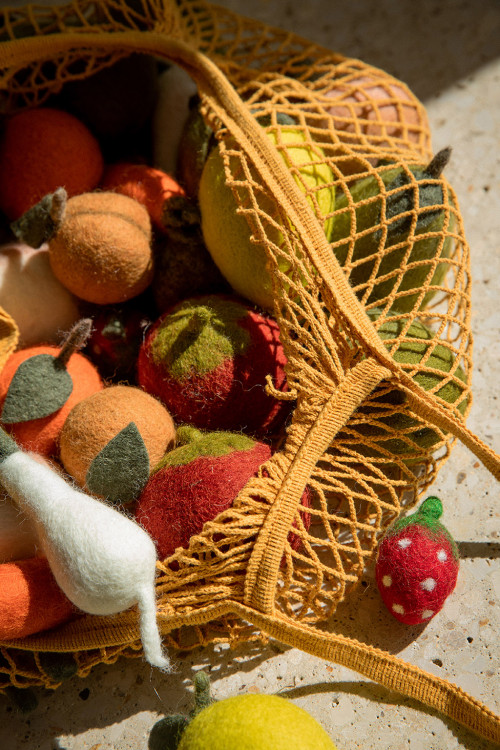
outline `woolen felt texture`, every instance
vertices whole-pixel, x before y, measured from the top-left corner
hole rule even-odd
[[[287,390],[285,371],[286,358],[280,340],[279,327],[273,319],[257,312],[245,304],[220,295],[211,295],[186,301],[166,312],[148,331],[139,354],[137,368],[138,382],[145,390],[161,399],[177,421],[187,423],[208,430],[244,431],[257,436],[264,436],[281,425],[292,409],[291,402],[276,400],[265,392],[266,376],[270,375],[275,388],[283,391]],[[208,320],[197,323],[195,315],[206,313]]]
[[[57,455],[59,435],[67,416],[75,404],[102,389],[103,383],[97,370],[91,362],[81,353],[77,352],[72,354],[68,361],[66,369],[73,381],[73,389],[67,400],[60,409],[46,417],[4,426],[21,448],[48,456]],[[60,351],[59,347],[41,345],[20,350],[11,355],[0,374],[0,410],[3,406],[10,383],[20,364],[30,357],[42,354],[57,356]]]
[[[195,716],[182,735],[178,750],[247,750],[336,750],[335,745],[321,725],[308,712],[286,699],[275,695],[248,694],[234,696],[214,703]]]
[[[113,385],[105,388],[77,404],[67,417],[60,438],[60,458],[67,472],[75,479],[79,486],[92,491],[87,485],[86,479],[92,463],[103,449],[125,428],[133,421],[144,443],[149,459],[149,468],[153,468],[173,444],[175,437],[175,428],[173,420],[166,408],[155,398],[139,388],[123,385]],[[109,481],[113,487],[113,499],[119,499],[122,482],[122,463],[136,460],[128,453],[127,444],[123,444],[122,460],[118,460],[119,450],[108,468],[110,476]],[[115,478],[115,482],[111,483],[112,474]]]
[[[103,190],[116,192],[131,197],[143,205],[147,210],[155,230],[163,232],[164,228],[162,221],[162,216],[165,205],[172,196],[184,195],[184,191],[172,176],[157,168],[142,164],[119,163],[106,167],[100,186]]]
[[[454,541],[445,527],[437,520],[440,514],[431,516],[427,511],[435,498],[428,498],[417,512],[398,522],[389,528],[379,547],[376,565],[376,580],[383,601],[393,616],[404,624],[412,625],[430,621],[442,608],[446,599],[455,588],[459,568],[458,551]]]
[[[205,455],[194,459],[190,463],[165,467],[153,474],[140,496],[135,513],[136,520],[143,526],[155,542],[159,557],[163,558],[173,553],[177,547],[187,547],[190,537],[201,532],[203,525],[231,506],[239,491],[271,455],[271,449],[263,443],[255,442],[254,447],[246,450],[233,450],[226,454],[213,457]]]
[[[64,367],[58,366],[57,358],[48,354],[37,354],[21,362],[14,375],[9,386],[0,416],[1,421],[5,424],[24,422],[48,416],[61,408],[70,396],[73,389],[73,381],[71,376]]]
[[[36,108],[23,111],[8,119],[0,143],[0,207],[11,220],[15,220],[49,193],[60,187],[64,187],[70,196],[93,190],[98,184],[103,170],[103,159],[97,140],[83,123],[67,112],[51,108]]]
[[[33,525],[27,517],[19,509],[5,491],[0,490],[0,563],[4,563],[23,559],[31,557],[36,554],[37,537],[35,529]]]
[[[13,317],[19,329],[20,345],[24,347],[40,344],[58,343],[63,331],[70,329],[80,316],[75,298],[54,275],[50,265],[48,250],[46,245],[36,250],[22,243],[14,242],[0,246],[0,306]]]
[[[66,622],[75,615],[75,608],[56,583],[47,560],[43,557],[32,557],[27,559],[0,565],[0,638],[8,640],[36,633]]]
[[[152,280],[153,272],[153,262],[151,246],[151,223],[146,209],[138,202],[127,196],[111,192],[95,192],[82,195],[68,200],[62,225],[49,243],[49,256],[52,269],[56,277],[76,296],[87,301],[102,305],[122,302],[143,292]]]

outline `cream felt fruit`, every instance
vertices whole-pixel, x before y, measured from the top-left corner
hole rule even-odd
[[[213,703],[195,716],[182,734],[177,750],[258,750],[336,750],[335,745],[321,725],[308,712],[286,699],[275,695],[257,694],[246,694],[232,697]]]
[[[271,277],[267,268],[267,257],[264,247],[251,241],[251,232],[245,216],[238,212],[238,203],[230,187],[226,184],[224,164],[219,148],[215,146],[210,153],[204,165],[199,187],[199,202],[202,220],[202,230],[205,243],[220,271],[236,292],[265,309],[272,310],[274,301]],[[334,176],[318,145],[314,147],[308,144],[306,135],[290,117],[283,115],[278,118],[278,125],[265,131],[269,138],[278,148],[281,158],[291,171],[298,186],[303,192],[312,191],[308,198],[309,203],[324,217],[324,230],[328,239],[332,229],[332,214],[335,204]],[[277,218],[274,202],[259,192],[259,208],[268,215]],[[274,227],[269,229],[268,238],[279,247],[283,242],[282,231]],[[289,269],[289,263],[281,260],[281,269],[285,274]]]

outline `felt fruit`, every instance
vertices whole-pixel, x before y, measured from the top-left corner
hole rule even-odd
[[[0,564],[23,559],[36,555],[37,547],[37,535],[34,527],[25,516],[21,513],[12,500],[4,491],[0,489]]]
[[[441,610],[447,598],[455,588],[459,567],[459,556],[456,544],[448,531],[439,520],[443,512],[442,502],[436,497],[429,497],[423,503],[417,512],[395,522],[387,531],[379,547],[376,565],[376,580],[383,602],[396,619],[405,624],[413,625],[429,621]]]
[[[91,321],[84,319],[71,330],[61,347],[40,345],[19,350],[11,355],[0,374],[0,421],[20,446],[46,456],[56,455],[58,451],[58,440],[64,421],[75,404],[103,388],[102,379],[93,364],[77,350],[83,346],[89,333]]]
[[[279,337],[279,328],[274,320],[251,309],[248,305],[229,297],[209,295],[186,300],[165,313],[148,331],[138,357],[137,370],[138,383],[148,392],[162,400],[176,420],[194,425],[202,429],[239,430],[262,436],[277,430],[291,410],[291,402],[277,400],[265,393],[266,378],[269,374],[277,390],[287,390],[285,371],[286,358]]]
[[[199,186],[199,202],[202,220],[202,229],[205,243],[220,271],[237,293],[265,309],[274,310],[274,295],[271,277],[267,268],[267,256],[264,247],[251,241],[252,233],[244,215],[238,212],[238,203],[230,187],[226,184],[224,162],[218,147],[214,147],[205,162]],[[312,208],[316,207],[324,218],[324,232],[329,239],[332,228],[332,214],[335,204],[335,193],[333,174],[320,148],[309,146],[306,135],[289,116],[281,115],[278,119],[278,125],[266,130],[267,135],[276,146],[282,159],[291,172],[299,188],[304,192],[314,191],[307,199]],[[278,220],[273,200],[259,191],[256,196],[259,209]],[[279,247],[283,244],[283,234],[279,228],[269,228],[268,238]],[[290,264],[285,260],[280,260],[280,270],[284,273],[290,272]]]
[[[441,285],[450,266],[447,262],[438,263],[431,273],[431,264],[422,261],[432,261],[437,257],[445,259],[452,255],[453,243],[451,236],[442,237],[443,228],[450,234],[454,225],[454,215],[445,208],[444,188],[440,175],[449,158],[450,149],[443,149],[426,165],[411,165],[407,167],[380,167],[375,174],[355,182],[336,200],[336,212],[331,239],[334,253],[341,265],[354,264],[349,279],[360,299],[364,296],[367,281],[374,272],[382,280],[375,284],[365,303],[374,304],[384,299],[395,289],[398,294],[390,306],[397,312],[410,312],[417,302],[421,289],[428,284],[435,287]],[[436,289],[430,289],[419,303],[424,308],[436,293]],[[383,238],[382,217],[385,200],[387,235]],[[395,272],[406,265],[406,270],[398,276]],[[377,263],[380,246],[384,257]],[[417,212],[413,220],[411,212]]]
[[[20,336],[20,345],[24,347],[58,342],[62,331],[68,330],[79,319],[80,315],[76,299],[55,277],[50,264],[47,247],[36,250],[23,243],[11,242],[0,247],[0,306],[13,317],[18,327]]]
[[[82,194],[68,200],[64,190],[59,190],[45,198],[22,217],[13,228],[19,238],[31,244],[32,236],[48,242],[50,263],[54,274],[65,287],[82,300],[100,305],[120,303],[139,295],[149,286],[153,276],[153,266],[151,222],[146,208],[133,198],[113,192],[98,192]]]
[[[139,351],[147,327],[152,322],[147,312],[131,304],[119,306],[102,307],[93,318],[93,329],[86,346],[85,352],[106,380],[127,381],[133,385],[135,378],[136,364]]]
[[[85,125],[70,113],[51,108],[35,108],[22,111],[7,120],[0,142],[0,207],[11,220],[15,220],[48,194],[63,186],[70,196],[93,190],[99,182],[103,168],[103,160],[98,142]]]
[[[333,742],[320,724],[305,710],[286,699],[275,695],[263,694],[245,694],[230,697],[212,704],[196,715],[183,732],[178,746],[178,750],[245,750],[305,750],[336,750]]]
[[[198,196],[200,181],[204,166],[212,145],[213,131],[206,123],[199,109],[199,96],[193,96],[190,101],[189,113],[186,118],[179,142],[178,153],[176,165],[176,176],[190,197],[194,198]]]
[[[156,465],[175,441],[175,428],[171,416],[161,403],[139,388],[123,385],[114,385],[107,387],[76,404],[67,416],[60,435],[60,457],[65,469],[83,489],[110,502],[130,502],[137,497],[148,480],[151,468]]]
[[[270,446],[240,433],[218,432],[202,432],[188,426],[180,426],[177,432],[178,446],[166,454],[156,467],[140,497],[135,512],[136,519],[148,532],[155,542],[160,559],[167,557],[179,547],[187,547],[191,537],[201,532],[204,524],[231,506],[239,492],[264,462],[271,458]],[[295,550],[301,546],[299,534],[290,532],[288,541]],[[308,529],[311,516],[305,511],[301,511],[302,524]],[[310,504],[309,491],[305,491],[301,504],[307,508]]]
[[[152,223],[155,229],[160,232],[164,232],[163,214],[172,198],[184,195],[184,191],[173,177],[159,169],[143,164],[119,163],[106,167],[100,186],[103,190],[117,192],[135,199],[147,209]]]
[[[113,615],[137,604],[140,612],[139,627],[145,656],[149,663],[162,669],[169,669],[170,662],[163,652],[156,617],[155,577],[156,573],[156,555],[153,541],[132,519],[108,505],[76,489],[58,473],[39,463],[30,455],[22,451],[0,426],[0,481],[19,507],[36,526],[40,542],[40,551],[47,559],[54,577],[62,591],[73,604],[85,612],[98,615]]]
[[[57,584],[45,557],[33,557],[26,559],[0,564],[0,640],[11,640],[20,638],[43,631],[72,619],[77,613],[74,606]]]
[[[118,154],[126,148],[128,142],[136,141],[143,132],[153,112],[158,94],[158,63],[154,57],[144,54],[132,54],[117,61],[90,76],[66,83],[61,92],[61,102],[63,107],[83,120],[100,140],[108,156]]]
[[[462,368],[456,365],[454,352],[443,343],[435,343],[435,333],[416,318],[393,352],[394,342],[398,340],[406,323],[403,319],[397,320],[389,320],[379,326],[378,333],[396,361],[411,371],[413,380],[426,390],[434,392],[436,396],[451,404],[455,404],[460,413],[464,415],[469,399],[466,390],[466,376]],[[404,405],[406,398],[402,391],[383,386],[381,395],[372,398],[369,405],[358,409],[356,423],[352,425],[352,430],[364,439],[354,449],[366,455],[373,455],[374,445],[394,455],[412,454],[417,448],[429,450],[443,438],[432,427],[421,427],[417,421],[397,408]],[[380,310],[374,309],[367,312],[374,321],[380,314]],[[420,370],[418,366],[426,356],[430,347],[432,351]],[[446,375],[452,371],[454,375],[448,380]],[[396,436],[394,432],[400,432],[401,436]],[[370,439],[370,445],[367,444],[366,438]]]

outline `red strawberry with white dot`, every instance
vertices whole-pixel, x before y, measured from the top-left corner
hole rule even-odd
[[[378,587],[384,603],[397,620],[405,624],[413,625],[429,621],[443,606],[446,599],[455,588],[459,566],[459,556],[457,546],[448,531],[439,521],[443,511],[442,502],[436,497],[429,497],[423,503],[417,512],[403,519],[396,521],[387,531],[379,547],[376,565],[376,578]]]

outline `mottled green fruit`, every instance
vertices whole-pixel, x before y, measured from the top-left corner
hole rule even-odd
[[[234,451],[244,451],[253,449],[257,443],[254,439],[240,433],[232,433],[224,431],[205,432],[186,425],[178,427],[176,439],[180,445],[166,454],[155,468],[155,472],[165,467],[186,465],[200,457],[205,456],[215,457],[225,455]]]
[[[371,304],[381,301],[391,294],[395,287],[397,292],[419,291],[395,298],[390,307],[397,312],[409,312],[416,306],[420,290],[428,284],[438,286],[442,284],[449,268],[448,262],[439,263],[429,280],[430,264],[426,263],[406,270],[400,279],[392,273],[405,266],[424,261],[431,261],[438,256],[444,259],[450,257],[453,249],[453,238],[447,234],[443,241],[443,229],[448,233],[453,231],[454,215],[445,211],[443,186],[439,179],[439,170],[443,168],[450,152],[446,149],[436,155],[428,166],[411,165],[405,169],[382,167],[377,170],[377,174],[358,180],[337,198],[335,217],[331,240],[336,257],[342,266],[347,262],[355,264],[350,273],[350,282],[360,298],[364,295],[367,282],[373,274],[382,280],[375,285],[365,304]],[[437,292],[430,289],[420,302],[420,308],[425,307]],[[387,236],[383,241],[382,220],[384,201],[386,219],[388,223]],[[412,233],[412,213],[416,205],[416,192],[418,192],[418,212],[416,224]],[[384,253],[380,266],[375,265],[382,244]],[[412,246],[408,259],[404,261],[410,242]],[[356,235],[354,242],[341,242]]]
[[[72,653],[46,652],[39,652],[39,661],[42,669],[50,678],[56,682],[60,682],[70,678],[76,674],[78,670],[78,665]]]
[[[177,750],[180,739],[189,722],[188,718],[180,714],[167,716],[156,722],[151,731],[148,741],[148,750]]]
[[[247,694],[231,697],[213,704],[198,714],[191,722],[182,735],[178,750],[336,750],[335,745],[320,724],[306,711],[288,700],[274,695]]]
[[[267,268],[267,256],[264,247],[251,241],[252,233],[244,214],[238,212],[238,204],[232,191],[225,181],[224,163],[218,146],[210,152],[202,173],[199,189],[199,202],[202,219],[202,230],[206,246],[219,269],[235,291],[264,309],[273,310],[274,298],[271,277]],[[325,235],[329,238],[333,227],[332,216],[335,205],[334,177],[330,168],[321,155],[319,147],[311,148],[307,143],[306,134],[294,125],[286,124],[266,132],[272,143],[288,147],[278,152],[302,191],[314,190],[314,195],[307,199],[313,209],[316,202],[322,216],[326,217],[324,224]],[[255,195],[260,210],[279,221],[273,199],[259,190]],[[277,246],[283,246],[283,235],[279,227],[272,227],[266,222],[267,237]],[[282,258],[279,262],[281,272],[288,273],[291,265]]]
[[[468,397],[464,395],[466,384],[466,375],[459,365],[453,372],[453,378],[439,388],[444,376],[455,368],[455,355],[445,344],[435,343],[435,335],[433,331],[416,319],[410,326],[402,341],[392,355],[397,363],[404,365],[419,365],[431,346],[432,352],[420,371],[412,375],[413,380],[427,391],[433,390],[436,396],[451,404],[455,404],[461,414],[465,413]],[[429,426],[411,430],[420,423],[408,415],[394,410],[394,407],[401,406],[405,403],[406,397],[402,391],[395,389],[374,398],[367,408],[372,421],[355,425],[352,429],[392,454],[399,455],[414,452],[417,448],[430,449],[443,438]],[[378,330],[379,337],[391,348],[405,325],[405,320],[389,321],[383,323]],[[353,448],[364,455],[374,455],[375,451],[371,446],[358,445]],[[408,441],[397,437],[390,437],[393,431],[403,431]],[[380,310],[370,310],[369,315],[375,320],[380,314]],[[430,369],[440,371],[430,373]],[[410,440],[415,444],[412,448]],[[360,413],[365,414],[363,408]]]

